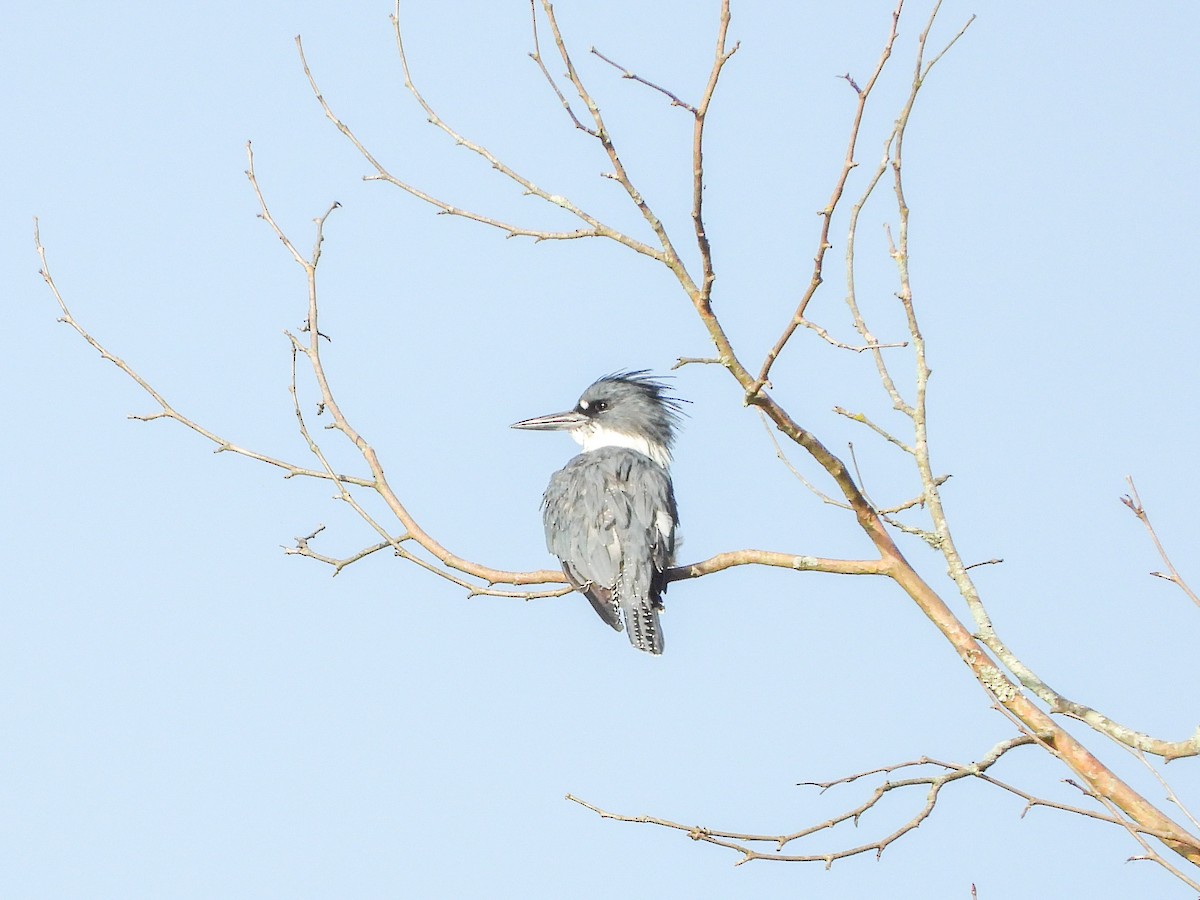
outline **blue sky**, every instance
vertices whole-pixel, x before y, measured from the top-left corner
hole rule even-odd
[[[259,181],[282,228],[307,249],[315,218],[335,200],[320,271],[327,368],[342,404],[419,522],[459,555],[512,570],[548,567],[537,504],[546,479],[575,449],[565,437],[509,431],[511,421],[568,407],[597,374],[707,355],[705,337],[678,288],[649,262],[601,242],[530,243],[442,216],[389,186],[361,181],[368,167],[323,117],[299,69],[292,37],[299,33],[327,100],[397,175],[461,205],[545,228],[566,225],[429,126],[403,89],[384,3],[50,3],[12,9],[0,40],[0,77],[8,87],[0,248],[7,322],[4,566],[0,667],[0,894],[17,897],[867,897],[1022,896],[1186,896],[1117,830],[1034,809],[976,783],[948,789],[934,818],[883,854],[822,867],[752,863],[661,829],[603,821],[562,798],[569,792],[613,811],[746,831],[786,833],[860,802],[870,785],[817,795],[796,785],[923,755],[969,762],[1012,733],[939,636],[893,585],[824,575],[738,569],[672,588],[664,657],[637,655],[577,597],[530,603],[474,597],[382,553],[338,575],[279,549],[324,523],[318,550],[347,555],[375,538],[329,491],[223,453],[172,423],[127,421],[153,403],[63,326],[36,269],[31,218],[37,214],[56,281],[77,318],[192,418],[245,447],[307,463],[288,398],[288,329],[304,319],[304,279],[262,222],[245,177],[245,142],[253,139]],[[1160,562],[1119,498],[1131,473],[1179,567],[1200,582],[1196,545],[1195,280],[1198,9],[1182,2],[1119,10],[1017,2],[990,9],[947,0],[933,43],[980,16],[926,85],[905,143],[915,291],[931,357],[931,439],[957,541],[968,560],[1005,559],[977,574],[998,631],[1050,684],[1138,729],[1180,740],[1200,723],[1193,687],[1199,611],[1169,585],[1145,575]],[[707,205],[718,276],[715,301],[737,346],[754,360],[774,341],[808,278],[819,220],[842,157],[854,94],[836,75],[869,73],[888,27],[890,2],[735,6],[731,37],[742,41],[711,111]],[[443,118],[534,179],[645,237],[587,138],[572,131],[534,65],[523,3],[406,4],[403,14],[413,74]],[[688,560],[748,547],[849,558],[868,551],[847,515],[818,503],[779,463],[760,423],[714,366],[680,371],[676,391],[693,402],[673,467]],[[710,63],[717,4],[621,2],[556,7],[636,181],[683,243],[688,235],[688,117],[586,55],[589,46],[694,99]],[[775,370],[776,396],[839,453],[849,441],[880,504],[912,496],[917,483],[888,447],[830,411],[839,404],[899,427],[867,361],[799,334]],[[876,162],[901,98],[927,5],[913,5],[862,136],[858,178]],[[880,337],[899,336],[882,227],[895,213],[883,202],[863,213],[860,286]],[[1077,802],[1057,763],[1025,749],[1004,762],[997,776],[1061,802]],[[840,266],[845,231],[836,222],[826,284],[811,313],[848,339]],[[886,833],[916,808],[912,795],[803,850],[835,849]],[[1119,749],[1088,740],[1154,800],[1162,793]],[[1167,767],[1179,794],[1200,807],[1196,762]],[[909,554],[938,587],[949,587],[933,554],[914,542]],[[360,472],[351,449],[324,435],[336,466]]]

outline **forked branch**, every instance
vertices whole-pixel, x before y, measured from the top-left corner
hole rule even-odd
[[[651,816],[632,816],[609,812],[571,794],[565,798],[594,812],[602,818],[623,822],[654,825],[685,833],[689,838],[727,848],[739,854],[738,865],[755,860],[786,862],[819,862],[829,868],[835,861],[867,853],[879,858],[888,846],[918,828],[932,813],[944,788],[958,781],[975,778],[1026,801],[1020,817],[1037,807],[1054,809],[1126,828],[1127,821],[1105,813],[1039,797],[987,773],[1007,753],[1019,747],[1037,744],[1036,738],[1020,735],[997,744],[977,762],[965,764],[948,762],[926,757],[881,767],[824,782],[802,782],[801,786],[817,787],[822,793],[871,776],[884,775],[866,800],[826,820],[789,833],[773,834],[748,833],[713,829]],[[783,853],[784,849],[793,843],[829,832],[846,823],[861,827],[865,816],[889,793],[924,788],[924,802],[900,827],[871,841],[806,853]],[[929,768],[940,770],[935,774],[915,774],[909,777],[893,778],[893,774],[904,770]],[[1158,838],[1162,835],[1137,828],[1137,832]]]
[[[322,254],[325,222],[338,204],[332,204],[315,222],[315,236],[311,255],[305,256],[274,219],[256,176],[253,148],[248,143],[246,175],[260,207],[259,215],[305,275],[307,310],[302,336],[285,332],[291,345],[291,374],[289,390],[299,435],[319,465],[313,469],[239,446],[180,413],[154,387],[123,360],[111,353],[72,316],[52,276],[36,219],[34,230],[35,247],[41,262],[41,274],[59,306],[62,321],[145,391],[158,404],[158,412],[130,417],[142,421],[175,420],[217,446],[217,451],[243,456],[283,470],[286,477],[304,476],[334,483],[337,499],[345,503],[383,540],[343,558],[315,552],[310,543],[324,527],[296,541],[286,552],[328,564],[336,575],[347,566],[389,547],[400,557],[476,595],[525,599],[557,597],[571,592],[560,570],[508,571],[461,558],[450,551],[420,526],[393,490],[371,445],[349,422],[335,396],[323,366],[316,271]],[[675,567],[666,574],[670,581],[688,580],[743,565],[763,565],[794,570],[846,574],[883,574],[880,560],[835,559],[748,549],[721,553],[707,559]],[[309,429],[297,387],[297,360],[303,356],[318,386],[318,414],[330,416],[330,429],[340,433],[357,448],[373,477],[367,478],[335,472],[322,446]],[[353,489],[368,489],[381,497],[401,527],[395,534],[361,505]],[[495,589],[494,585],[553,585],[545,591],[514,591]]]
[[[1170,559],[1152,524],[1130,475],[1126,479],[1131,493],[1120,498],[1123,504],[1135,515],[1145,528],[1159,555],[1168,572],[1151,571],[1150,575],[1174,583],[1195,605],[1200,606],[1200,598],[1179,573]]]
[[[748,393],[752,396],[767,385],[772,367],[797,329],[802,326],[814,329],[829,341],[827,332],[807,319],[806,310],[823,281],[823,265],[826,252],[831,247],[830,234],[833,218],[844,194],[850,174],[858,164],[855,159],[857,143],[868,101],[892,53],[898,34],[899,22],[904,0],[900,0],[892,13],[892,23],[879,58],[865,85],[861,87],[848,75],[844,76],[857,95],[845,156],[829,200],[824,208],[817,212],[822,221],[810,279],[789,322],[768,352]],[[868,340],[868,346],[883,347],[872,339]]]

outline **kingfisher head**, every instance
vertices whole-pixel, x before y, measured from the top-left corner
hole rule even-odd
[[[572,410],[520,421],[513,424],[513,428],[536,430],[566,430],[587,452],[610,446],[624,447],[639,451],[664,467],[668,466],[675,432],[680,420],[684,401],[667,393],[669,388],[663,381],[650,377],[647,370],[607,374],[587,387]]]

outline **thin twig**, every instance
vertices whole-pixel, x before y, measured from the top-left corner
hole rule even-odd
[[[826,251],[831,247],[830,232],[833,216],[842,198],[850,173],[858,164],[854,159],[857,142],[868,100],[890,57],[898,34],[898,26],[904,0],[899,0],[892,14],[891,27],[880,56],[870,77],[861,89],[848,73],[845,78],[857,92],[857,102],[850,129],[846,152],[841,169],[828,202],[818,213],[822,222],[810,280],[791,319],[765,357],[750,393],[755,393],[767,384],[771,368],[796,330],[804,323],[806,309],[823,281],[822,269]]]
[[[1125,476],[1130,489],[1130,494],[1121,497],[1121,502],[1142,522],[1169,574],[1153,571],[1151,575],[1171,582],[1181,589],[1196,605],[1200,607],[1200,598],[1182,577],[1171,561],[1152,524],[1136,489],[1132,476]]]
[[[598,136],[597,132],[583,124],[577,116],[544,63],[541,53],[537,22],[536,5],[536,0],[530,0],[530,6],[534,51],[528,55],[538,66],[543,75],[576,128],[585,132],[594,138]]]
[[[1183,841],[1176,825],[1164,816],[1160,817],[1172,830],[1166,831],[1146,828],[1131,812],[1115,802],[1111,796],[1092,787],[1083,785],[1070,778],[1064,778],[1063,782],[1073,787],[1108,810],[1113,821],[1120,825],[1145,852],[1143,856],[1129,858],[1147,860],[1155,862],[1186,884],[1200,890],[1200,884],[1196,883],[1152,848],[1143,836],[1149,833],[1174,851],[1195,864],[1197,852],[1200,848],[1200,841],[1185,832]],[[1036,734],[1012,713],[996,694],[992,693],[993,707],[1010,720],[1023,733],[1034,738],[1045,751],[1065,762],[1063,754],[1056,745],[1047,740],[1050,734]]]
[[[815,332],[820,337],[832,346],[856,353],[862,353],[869,350],[873,350],[897,348],[904,348],[908,346],[908,341],[882,343],[873,341],[860,345],[853,345],[842,342],[832,337],[828,330],[806,318],[799,323],[804,327]]]
[[[1023,818],[1032,808],[1045,807],[1124,827],[1129,824],[1122,818],[1038,797],[987,774],[988,770],[1012,749],[1037,743],[1037,739],[1025,733],[999,743],[976,763],[962,764],[941,761],[927,757],[873,769],[825,782],[802,782],[824,791],[873,775],[888,775],[906,768],[933,766],[944,770],[939,774],[896,779],[887,778],[874,789],[866,801],[827,820],[790,833],[773,835],[720,830],[685,824],[654,816],[630,816],[607,811],[572,794],[565,798],[608,820],[653,825],[683,832],[693,839],[732,849],[740,855],[739,864],[755,860],[822,863],[828,868],[835,861],[873,851],[877,858],[890,844],[919,827],[933,812],[942,789],[953,782],[968,778],[976,778],[1024,800]],[[891,833],[879,839],[844,849],[810,854],[785,854],[781,852],[788,844],[849,822],[859,825],[864,815],[891,792],[914,787],[927,787],[926,802],[912,817]],[[1157,837],[1163,836],[1153,831],[1132,826],[1138,831]],[[754,844],[770,844],[770,848],[757,848]]]
[[[858,222],[863,209],[885,174],[890,160],[890,148],[900,122],[896,122],[886,141],[883,156],[859,198],[851,207],[848,219],[845,259],[847,289],[845,301],[850,312],[855,329],[865,341],[870,352],[882,385],[891,400],[893,408],[910,417],[913,415],[913,408],[902,396],[888,368],[887,362],[880,350],[882,345],[875,337],[868,326],[858,301],[855,268],[855,258]]]
[[[776,457],[780,460],[793,476],[798,480],[823,503],[852,511],[852,507],[847,503],[836,500],[818,489],[798,470],[784,452],[771,426],[771,422],[763,410],[758,409],[761,421],[774,448]]]
[[[346,558],[337,558],[318,553],[310,547],[307,539],[297,538],[295,547],[283,547],[285,554],[301,556],[330,565],[333,569],[333,576],[337,576],[346,567],[378,551],[392,546],[391,541],[383,541],[365,548]]]
[[[864,414],[860,413],[852,413],[839,406],[834,406],[833,411],[837,414],[866,426],[909,455],[915,454],[914,449],[875,423]]]
[[[160,412],[144,415],[129,415],[130,419],[147,422],[163,419],[174,420],[217,446],[215,452],[226,452],[252,459],[283,470],[286,478],[303,477],[329,480],[362,487],[374,487],[373,480],[342,474],[331,474],[290,463],[237,445],[200,425],[177,410],[139,374],[123,360],[110,352],[76,320],[68,308],[52,276],[44,247],[41,242],[38,221],[35,217],[34,222],[35,248],[41,263],[40,274],[54,297],[61,311],[59,321],[69,326],[106,360],[113,364],[132,380],[160,406]]]
[[[715,278],[715,270],[703,212],[705,180],[704,147],[705,127],[708,113],[716,93],[716,89],[724,67],[740,47],[740,42],[735,42],[732,48],[726,51],[726,43],[731,19],[730,0],[722,0],[713,61],[707,82],[699,102],[692,112],[694,117],[692,149],[692,217],[697,246],[701,257],[702,275],[699,291],[692,295],[693,302],[702,310],[706,310],[711,314],[710,304]]]
[[[869,504],[872,510],[878,513],[878,507],[870,497],[865,486],[865,480],[860,470],[853,442],[847,442],[847,446],[855,473],[855,477],[864,497]]]
[[[395,39],[405,78],[405,85],[425,111],[429,121],[453,139],[457,145],[465,147],[489,162],[492,167],[522,187],[525,193],[565,210],[585,222],[590,227],[573,231],[553,231],[520,226],[453,205],[393,176],[364,145],[344,122],[336,116],[321,92],[309,67],[300,37],[296,36],[296,43],[305,76],[324,114],[351,143],[375,170],[377,174],[364,179],[384,181],[437,208],[444,214],[465,218],[504,231],[508,237],[530,237],[537,241],[571,240],[590,237],[606,237],[621,243],[642,254],[658,259],[657,251],[647,245],[603,224],[563,196],[546,191],[503,163],[486,149],[455,131],[438,116],[417,89],[410,76],[399,25],[399,2],[392,18]]]
[[[671,371],[677,370],[687,365],[694,364],[725,365],[724,361],[716,358],[682,357],[678,357],[676,361],[671,367]]]
[[[946,559],[950,576],[966,602],[976,626],[976,636],[1023,685],[1048,705],[1052,713],[1074,718],[1126,745],[1168,759],[1200,755],[1200,728],[1189,738],[1178,741],[1166,741],[1127,727],[1094,709],[1067,698],[1044,681],[1017,656],[997,634],[985,606],[953,541],[929,456],[925,400],[930,372],[925,360],[925,344],[917,322],[908,267],[908,205],[904,196],[902,174],[902,149],[904,136],[917,95],[932,68],[969,28],[975,17],[969,19],[942,50],[928,64],[923,61],[924,49],[938,10],[936,5],[918,41],[918,51],[910,92],[887,142],[885,164],[892,169],[899,221],[898,237],[894,238],[888,228],[890,251],[900,277],[901,288],[898,295],[906,313],[915,354],[917,397],[912,405],[903,404],[888,375],[881,353],[873,352],[886,387],[897,408],[908,413],[914,420],[916,461],[925,491],[926,503],[939,540],[937,546]]]
[[[598,105],[584,84],[575,66],[560,29],[552,3],[548,0],[542,0],[542,6],[561,60],[566,68],[566,75],[589,112],[595,125],[594,136],[603,148],[613,168],[610,177],[622,187],[656,237],[663,250],[655,250],[610,228],[605,235],[627,245],[641,253],[664,263],[668,256],[677,256],[664,226],[643,196],[634,185],[618,154],[614,140],[604,120]],[[412,89],[423,107],[432,115],[432,111],[419,95]],[[602,227],[597,221],[588,219],[589,223],[598,228]],[[410,82],[405,62],[406,84]],[[400,31],[397,27],[397,41]]]
[[[680,107],[690,112],[693,116],[697,115],[697,108],[682,100],[673,92],[640,76],[616,62],[592,46],[590,52],[619,71],[624,79],[631,80],[644,85],[666,96],[674,107]]]
[[[322,406],[332,419],[331,428],[341,432],[360,453],[374,477],[370,485],[380,496],[404,529],[404,538],[396,538],[359,507],[343,484],[339,484],[339,497],[349,503],[374,530],[391,543],[397,554],[476,594],[514,596],[514,592],[496,592],[489,586],[498,583],[515,585],[534,584],[562,584],[566,578],[559,572],[544,570],[533,572],[510,572],[491,568],[456,556],[425,531],[407,510],[388,482],[376,452],[347,419],[334,395],[322,362],[318,320],[317,267],[325,220],[336,206],[332,207],[318,220],[313,259],[306,259],[277,224],[268,207],[255,175],[253,150],[247,144],[248,167],[246,174],[260,207],[260,215],[305,274],[308,298],[306,322],[309,340],[305,343],[290,335],[295,352],[303,353],[308,361],[319,390]],[[400,543],[412,539],[438,560],[439,566],[415,556]],[[488,587],[479,587],[446,570],[455,570],[486,581]],[[310,447],[327,468],[321,449],[310,439]],[[570,587],[545,592],[543,596],[554,596],[570,592]],[[304,425],[296,403],[297,419]]]
[[[919,538],[936,551],[941,549],[941,537],[935,532],[905,523],[891,515],[885,513],[881,510],[880,515],[889,525],[906,534]]]
[[[1200,821],[1180,799],[1172,786],[1163,776],[1157,767],[1140,751],[1120,745],[1137,758],[1159,783],[1164,790],[1168,800],[1176,806],[1198,831],[1200,831]]]
[[[879,510],[880,514],[895,514],[919,506],[924,506],[925,498],[924,492],[897,505]],[[940,486],[950,479],[951,475],[943,475],[936,478],[936,483]]]

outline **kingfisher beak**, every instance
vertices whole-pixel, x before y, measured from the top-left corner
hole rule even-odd
[[[570,430],[580,427],[589,421],[588,417],[578,411],[572,410],[524,420],[514,423],[510,427],[515,429],[536,430]]]

